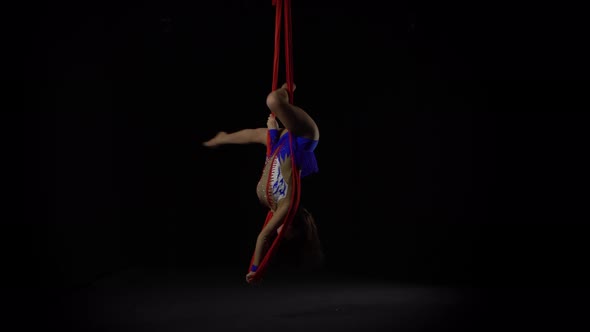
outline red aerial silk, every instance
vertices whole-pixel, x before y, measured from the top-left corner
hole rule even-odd
[[[286,78],[289,96],[289,101],[293,103],[293,89],[294,85],[293,72],[291,13],[291,0],[273,0],[272,4],[276,7],[275,22],[275,38],[274,42],[275,46],[274,55],[273,71],[272,92],[278,88],[278,81],[280,50],[281,19],[284,14],[285,32],[285,48]],[[291,153],[292,171],[291,200],[288,211],[283,223],[283,231],[278,234],[264,256],[261,262],[259,262],[257,271],[252,281],[260,281],[267,269],[269,261],[281,242],[283,238],[284,231],[290,226],[299,207],[301,182],[300,181],[300,174],[296,167],[292,144],[293,140],[291,132],[289,135],[289,141]],[[267,135],[267,157],[269,157],[271,152],[270,135]],[[272,211],[269,211],[264,222],[263,229],[269,222],[273,215]],[[254,258],[254,254],[251,259],[248,271],[250,271]],[[267,189],[270,184],[269,180],[267,184]]]

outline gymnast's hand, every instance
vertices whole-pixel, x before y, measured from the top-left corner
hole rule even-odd
[[[252,283],[254,280],[256,273],[257,272],[253,272],[251,271],[246,275],[246,279],[247,283]]]

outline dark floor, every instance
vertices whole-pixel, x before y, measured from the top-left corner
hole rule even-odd
[[[327,275],[311,279],[290,280],[277,277],[255,286],[245,284],[242,275],[209,271],[205,274],[177,273],[162,274],[130,271],[105,278],[89,286],[67,293],[57,294],[58,290],[51,290],[57,295],[44,297],[47,301],[36,300],[34,292],[24,292],[18,301],[20,314],[13,317],[17,324],[9,331],[28,330],[33,326],[60,331],[156,331],[160,332],[199,331],[376,331],[532,331],[544,328],[554,331],[578,331],[587,330],[588,305],[581,301],[583,292],[578,289],[554,288],[539,289],[507,288],[486,289],[433,287],[401,284],[367,279],[345,279]]]

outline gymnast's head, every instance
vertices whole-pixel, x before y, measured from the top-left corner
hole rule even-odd
[[[299,248],[294,250],[300,253],[297,255],[299,256],[298,261],[303,267],[315,269],[321,267],[324,261],[324,253],[319,238],[317,227],[313,216],[307,209],[300,207],[289,228],[285,232],[284,236],[286,245],[292,248]]]

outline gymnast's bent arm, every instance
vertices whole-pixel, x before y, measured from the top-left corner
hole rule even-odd
[[[254,277],[256,270],[269,248],[271,235],[273,235],[283,223],[291,204],[289,199],[283,198],[267,224],[258,235],[252,262],[252,270],[247,274],[246,279],[247,282],[251,282]]]

